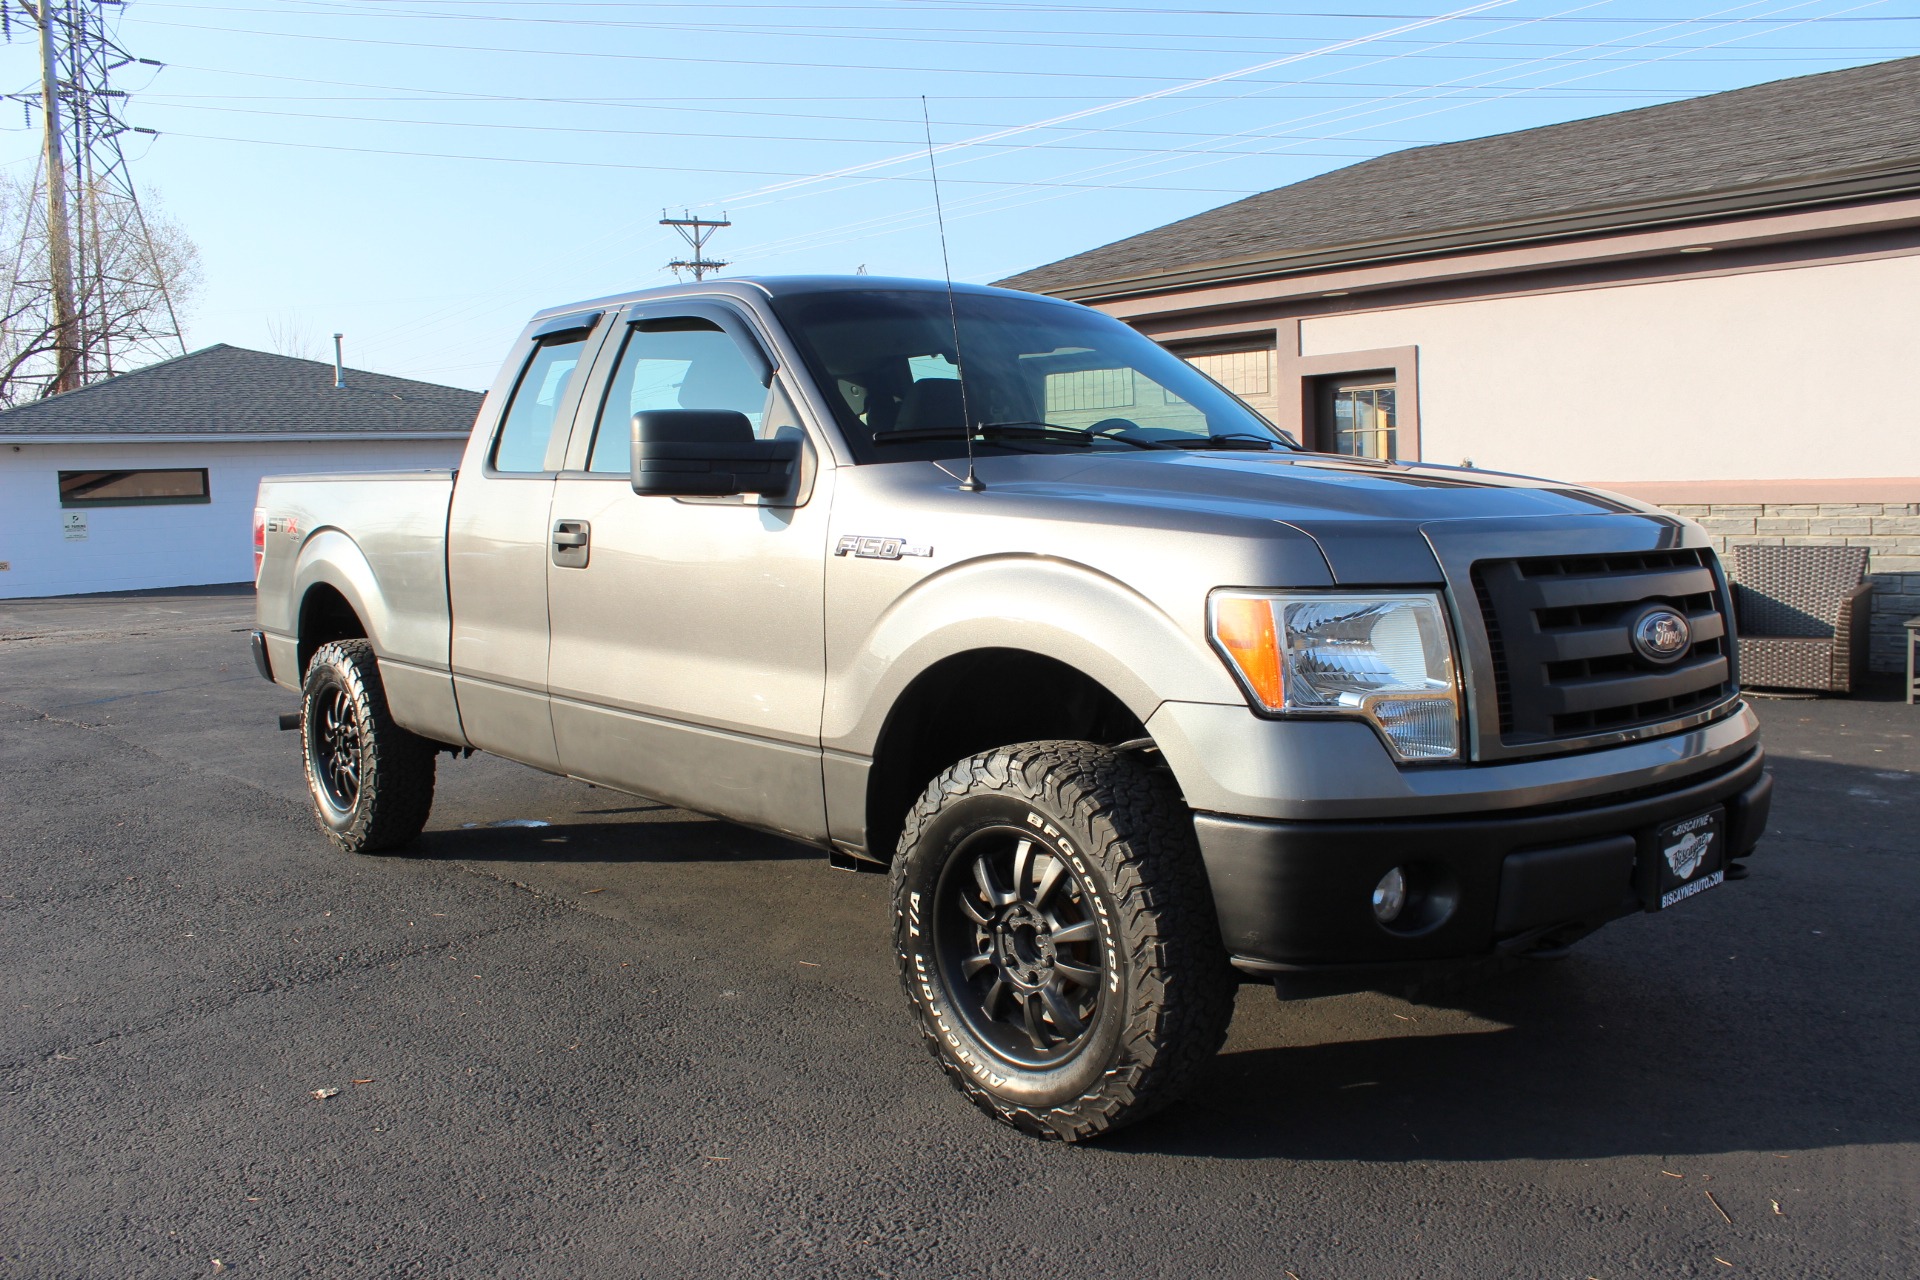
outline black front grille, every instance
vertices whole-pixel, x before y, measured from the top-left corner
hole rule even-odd
[[[1711,551],[1674,550],[1638,553],[1485,561],[1474,564],[1473,578],[1490,645],[1502,743],[1509,747],[1528,747],[1663,723],[1718,704],[1735,691],[1724,599]],[[1650,604],[1665,604],[1688,616],[1693,642],[1681,659],[1664,665],[1638,655],[1631,641],[1631,626]]]

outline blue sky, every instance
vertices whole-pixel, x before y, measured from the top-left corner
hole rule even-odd
[[[804,5],[747,0],[676,4],[592,0],[130,0],[117,22],[123,46],[166,67],[121,70],[128,122],[160,132],[128,139],[135,175],[200,245],[207,283],[185,320],[190,347],[222,342],[271,350],[291,330],[330,358],[330,333],[344,331],[351,365],[476,388],[487,383],[505,343],[538,306],[672,281],[665,264],[685,249],[658,221],[664,208],[733,217],[711,246],[733,274],[835,272],[938,276],[941,262],[928,179],[921,97],[933,122],[955,277],[982,282],[1393,149],[1518,129],[1920,52],[1920,0],[1513,0],[1451,5],[1421,0],[1042,3],[1037,0],[860,0]],[[38,83],[32,29],[18,20],[0,58],[10,88]],[[0,134],[0,162],[30,169],[39,138],[15,116]]]

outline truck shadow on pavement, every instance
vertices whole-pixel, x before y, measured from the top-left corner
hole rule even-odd
[[[1776,755],[1776,814],[1748,879],[1682,913],[1618,920],[1556,962],[1532,965],[1423,1005],[1366,994],[1278,1005],[1258,987],[1242,990],[1235,1036],[1186,1104],[1108,1143],[1107,1149],[1232,1159],[1276,1157],[1379,1162],[1541,1160],[1793,1150],[1915,1141],[1920,1133],[1920,1033],[1909,998],[1920,955],[1920,778],[1890,762],[1884,770]]]
[[[621,816],[629,812],[661,815],[640,819],[597,822],[555,822],[545,826],[483,825],[425,832],[403,851],[406,857],[424,860],[508,862],[535,864],[574,863],[674,864],[695,863],[730,863],[824,859],[821,852],[779,837],[661,806],[648,806],[641,802],[635,808],[592,811]]]
[[[1594,1009],[1594,989],[1613,985],[1603,966],[1568,961],[1564,978],[1517,976],[1518,991],[1493,1004],[1519,1022],[1507,1028],[1258,1049],[1222,1054],[1188,1103],[1106,1145],[1115,1150],[1224,1159],[1289,1159],[1374,1162],[1548,1160],[1792,1150],[1914,1141],[1920,1134],[1905,1065],[1890,1078],[1827,1040],[1819,1027],[1800,1027],[1803,1044],[1787,1047],[1773,1029],[1745,1024],[1705,1002],[1681,1000],[1636,1023],[1634,1011],[1615,1004],[1610,1020],[1571,1025],[1559,1002]],[[1691,1034],[1673,1029],[1675,1017],[1695,1021]]]

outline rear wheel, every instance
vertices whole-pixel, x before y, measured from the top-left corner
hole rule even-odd
[[[1188,812],[1168,777],[1102,747],[1078,742],[1038,742],[999,749],[961,762],[934,781],[909,815],[893,877],[897,962],[929,1048],[958,1089],[989,1114],[1039,1137],[1086,1140],[1147,1116],[1180,1097],[1225,1038],[1236,984],[1225,957]]]
[[[436,758],[433,745],[394,722],[388,710],[372,645],[365,639],[329,642],[316,651],[308,667],[303,688],[301,728],[307,781],[318,825],[339,848],[351,853],[377,853],[409,843],[422,830],[432,807]]]

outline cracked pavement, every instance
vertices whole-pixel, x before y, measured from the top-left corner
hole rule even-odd
[[[0,1273],[36,1277],[268,1276],[1201,1275],[1344,1277],[1911,1276],[1920,1251],[1920,1022],[1911,993],[1920,952],[1920,712],[1890,699],[1760,702],[1781,791],[1753,876],[1658,916],[1618,921],[1572,954],[1426,1006],[1368,994],[1279,1005],[1265,988],[1243,988],[1231,1041],[1194,1101],[1098,1147],[1043,1146],[985,1121],[945,1085],[910,1028],[887,946],[884,881],[828,871],[822,856],[784,841],[485,757],[445,764],[430,830],[406,857],[345,858],[311,827],[294,737],[273,726],[294,698],[257,679],[245,649],[251,597],[216,591],[0,604]]]

